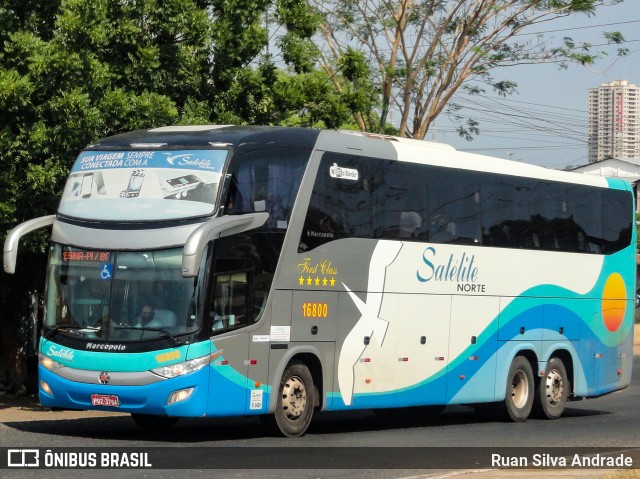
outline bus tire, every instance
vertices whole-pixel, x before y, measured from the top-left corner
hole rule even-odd
[[[531,412],[534,400],[535,391],[533,371],[529,361],[523,356],[516,356],[513,360],[510,367],[507,379],[506,394],[503,405],[503,409],[506,414],[505,418],[514,422],[522,422],[526,420]]]
[[[549,419],[557,419],[563,414],[566,404],[570,389],[570,385],[567,376],[566,369],[561,359],[557,357],[553,357],[548,362],[545,370],[545,374],[539,380],[534,406],[534,410],[537,417]]]
[[[171,416],[153,415],[145,414],[131,413],[131,416],[134,422],[140,427],[149,431],[165,431],[172,428],[178,422],[179,418]]]
[[[280,382],[276,407],[273,418],[280,433],[287,437],[299,437],[305,433],[312,419],[315,402],[315,388],[312,376],[305,364],[299,361],[292,361],[285,370]]]

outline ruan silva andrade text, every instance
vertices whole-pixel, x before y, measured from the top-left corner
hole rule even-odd
[[[554,456],[545,452],[544,454],[534,454],[530,457],[526,456],[506,456],[499,454],[491,454],[491,467],[572,467],[576,468],[623,467],[633,467],[633,458],[622,454],[608,456],[600,454],[588,455],[575,454],[567,457],[559,456]]]

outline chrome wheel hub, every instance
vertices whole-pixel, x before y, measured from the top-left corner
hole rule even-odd
[[[547,373],[545,380],[545,386],[546,396],[547,400],[550,405],[555,406],[559,404],[563,400],[564,394],[564,386],[562,376],[555,369]]]
[[[513,403],[515,407],[519,409],[525,406],[527,402],[529,393],[528,380],[524,371],[518,371],[513,378],[512,385],[512,389],[511,394]]]
[[[282,395],[282,408],[287,417],[291,420],[296,420],[303,414],[306,408],[307,401],[307,397],[305,385],[299,378],[294,376],[290,378],[284,385]]]

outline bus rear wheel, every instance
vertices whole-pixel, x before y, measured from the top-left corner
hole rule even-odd
[[[522,356],[516,356],[512,362],[508,373],[505,399],[503,405],[503,409],[506,414],[506,419],[516,422],[521,422],[526,420],[531,412],[534,399],[534,379],[532,367],[527,359]]]
[[[306,365],[298,361],[294,361],[289,364],[283,375],[279,386],[277,403],[273,418],[280,433],[287,437],[297,437],[303,435],[307,429],[312,419],[315,403],[315,388],[312,376]]]
[[[557,419],[563,414],[569,393],[570,389],[570,385],[568,380],[565,366],[560,358],[554,357],[548,361],[544,376],[540,378],[537,394],[535,399],[534,410],[538,417],[550,419]]]

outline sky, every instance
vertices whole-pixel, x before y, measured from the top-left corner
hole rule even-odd
[[[518,85],[517,93],[505,98],[489,91],[485,95],[470,97],[462,94],[453,100],[466,107],[460,112],[480,121],[480,134],[471,142],[459,137],[447,115],[443,113],[425,139],[449,144],[460,150],[558,169],[587,164],[587,119],[588,89],[615,80],[626,80],[640,87],[640,0],[625,0],[622,4],[599,8],[594,16],[578,15],[532,27],[531,32],[545,32],[550,44],[559,43],[563,37],[569,36],[578,42],[584,41],[596,46],[593,51],[606,51],[608,56],[587,67],[572,64],[565,71],[556,65],[522,65],[502,69],[493,73],[496,79],[515,81]],[[625,57],[617,57],[617,46],[608,46],[602,33],[612,31],[622,32],[626,42],[619,46],[630,49],[630,54]]]

